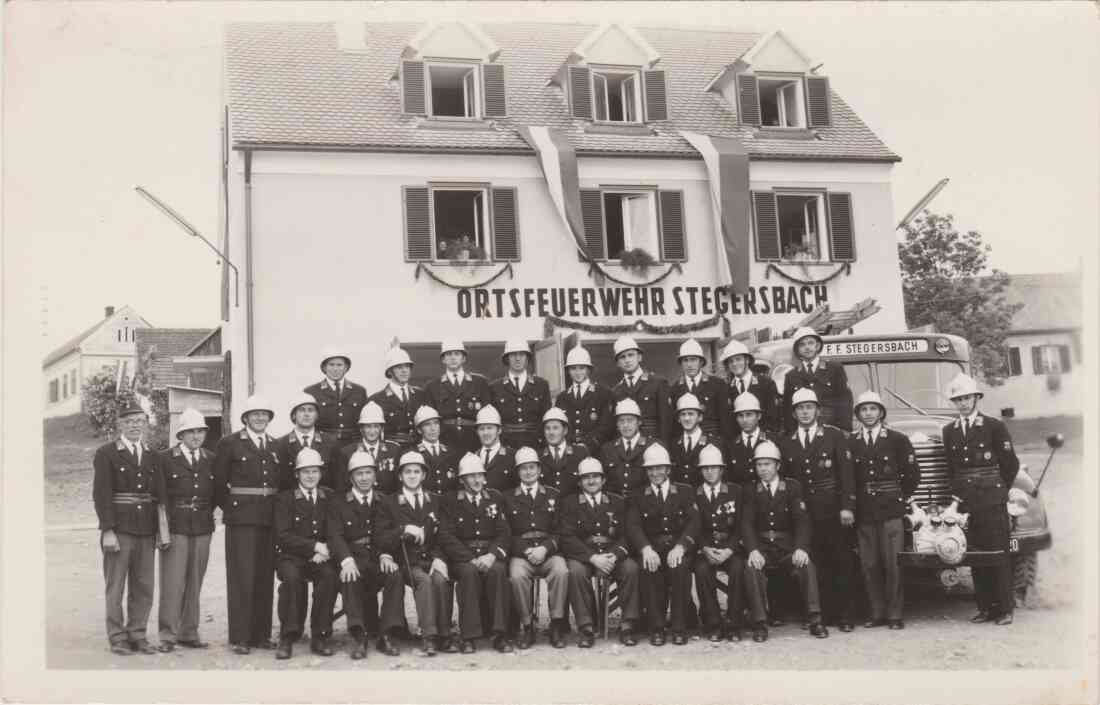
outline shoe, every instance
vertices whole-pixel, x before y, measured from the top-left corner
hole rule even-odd
[[[275,658],[278,660],[285,660],[291,658],[293,650],[294,637],[281,637],[275,653]]]
[[[522,626],[516,645],[520,650],[525,650],[531,647],[535,642],[535,633],[534,624]]]
[[[183,647],[193,649],[208,649],[209,644],[198,639],[193,640],[181,640],[176,642],[177,645]]]
[[[564,635],[564,631],[559,623],[555,621],[551,623],[549,638],[550,643],[553,648],[564,648],[566,644]]]
[[[232,647],[234,653],[238,655],[246,655],[250,653],[251,649],[248,645],[242,644],[233,644]]]
[[[767,622],[767,626],[773,627],[779,627],[784,625],[785,621],[777,616],[770,616]]]
[[[848,633],[852,632],[854,629],[854,623],[847,621],[839,621],[839,629],[841,632]]]
[[[900,618],[895,620],[889,620],[888,627],[891,630],[901,630],[905,628],[904,622]]]
[[[863,627],[866,628],[874,628],[884,626],[888,623],[886,619],[882,618],[871,618],[864,622]]]
[[[1009,611],[1010,612],[1005,612],[998,616],[995,621],[995,624],[1000,626],[1011,625],[1014,619],[1013,612]]]
[[[723,641],[725,637],[723,629],[719,627],[710,629],[706,633],[706,638],[711,642],[719,642]]]
[[[110,644],[110,650],[112,654],[123,656],[130,656],[133,652],[128,644],[123,642],[115,642]]]
[[[578,647],[583,648],[590,648],[594,645],[595,637],[594,633],[591,627],[581,627],[581,636],[578,642]]]
[[[494,649],[501,653],[512,653],[514,649],[512,642],[502,633],[498,633],[493,639],[492,645]]]
[[[352,647],[350,651],[350,656],[351,660],[362,660],[366,658],[368,654],[365,641],[365,637],[361,635],[353,635],[352,640]]]
[[[672,642],[675,645],[684,645],[688,642],[685,633],[677,631],[673,633]]]
[[[725,629],[727,641],[732,642],[738,642],[742,641],[742,637],[741,628],[732,626]]]
[[[174,651],[175,646],[173,642],[160,642],[156,648],[158,652],[163,653],[169,653]]]
[[[157,649],[150,644],[147,640],[143,639],[129,643],[131,650],[143,654],[153,654],[157,653]]]
[[[826,625],[819,621],[816,621],[809,624],[809,631],[811,635],[817,638],[827,638],[829,635]]]
[[[476,646],[473,639],[462,639],[460,643],[460,652],[464,654],[471,654],[476,652]]]
[[[993,618],[988,610],[978,610],[980,611],[970,618],[970,623],[982,623],[987,622],[992,620]]]
[[[438,637],[438,651],[442,653],[459,653],[459,647],[454,638],[450,636],[445,636],[443,637]]]
[[[278,648],[278,643],[270,639],[265,639],[258,642],[251,644],[252,647],[263,650],[270,650]],[[301,638],[299,637],[295,637],[294,639]]]
[[[436,655],[435,637],[428,636],[423,638],[421,650],[425,656],[431,657]]]
[[[656,629],[650,633],[649,643],[655,646],[663,646],[666,642],[666,635],[664,629]]]
[[[400,654],[400,650],[393,641],[391,636],[387,634],[382,634],[378,639],[376,644],[378,651],[379,651],[389,656],[397,656]]]
[[[763,623],[753,626],[753,634],[752,638],[754,642],[761,643],[767,641],[768,637],[768,631],[767,626]]]
[[[637,643],[637,638],[632,628],[628,626],[620,627],[620,642],[626,646],[635,646]]]

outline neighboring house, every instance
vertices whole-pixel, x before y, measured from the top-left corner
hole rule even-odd
[[[1081,328],[1082,324],[1082,295],[1080,275],[1076,273],[1011,275],[1004,294],[1007,302],[1023,304],[1014,316],[1010,332],[1006,337],[1007,364],[1005,384],[988,389],[982,405],[993,414],[1010,408],[1015,417],[1029,418],[1062,415],[1078,415],[1082,414],[1085,377],[1082,370]]]
[[[211,446],[222,436],[222,394],[224,382],[224,363],[221,353],[221,329],[152,328],[139,331],[136,343],[139,362],[153,390],[166,390],[168,394],[169,426],[169,441],[174,442],[179,417],[184,409],[191,407],[203,413],[209,428],[207,444]]]
[[[113,306],[106,306],[103,318],[44,357],[42,368],[44,392],[44,418],[80,413],[82,409],[81,389],[84,381],[106,369],[116,372],[119,363],[125,363],[127,376],[132,377],[136,368],[136,337],[139,331],[150,327],[149,323],[128,305],[117,309]]]
[[[230,24],[226,33],[225,202],[224,253],[244,278],[239,303],[229,270],[223,280],[223,348],[232,353],[232,400],[245,399],[254,389],[273,403],[281,429],[293,394],[322,377],[317,365],[323,348],[342,345],[354,361],[349,377],[375,391],[384,384],[382,360],[396,338],[415,360],[414,378],[419,384],[439,373],[439,340],[460,337],[470,352],[470,368],[496,378],[503,341],[519,337],[536,345],[536,370],[556,383],[562,375],[560,337],[576,331],[594,357],[601,380],[615,376],[610,344],[619,334],[632,332],[645,350],[647,368],[674,375],[678,345],[690,335],[701,341],[713,360],[724,337],[755,329],[785,330],[824,302],[836,311],[873,298],[882,311],[858,326],[862,334],[905,329],[891,192],[892,167],[899,160],[817,71],[820,64],[782,34],[553,23],[257,24]],[[642,272],[626,266],[643,250],[654,262]]]

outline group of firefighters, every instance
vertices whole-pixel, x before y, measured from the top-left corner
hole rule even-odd
[[[502,354],[506,374],[493,382],[468,370],[462,341],[442,342],[443,373],[421,389],[410,384],[413,362],[399,346],[390,350],[385,363],[386,387],[372,395],[346,378],[352,360],[345,352],[327,352],[321,362],[323,381],[305,388],[289,409],[293,430],[279,439],[266,434],[275,411],[256,395],[244,403],[241,428],[207,451],[205,419],[193,409],[182,413],[175,446],[158,453],[145,444],[146,416],[136,404],[119,409],[120,438],[95,452],[94,498],[102,536],[109,644],[118,655],[208,647],[199,637],[199,598],[218,506],[224,520],[230,646],[239,655],[259,647],[289,659],[310,615],[310,651],[332,656],[331,636],[337,594],[347,621],[351,659],[366,658],[369,633],[384,654],[398,655],[398,635],[408,635],[404,588],[413,590],[421,653],[474,652],[483,637],[499,652],[530,648],[536,641],[539,579],[546,579],[550,645],[565,647],[571,610],[580,648],[592,647],[609,586],[614,583],[621,615],[620,642],[631,647],[645,631],[652,645],[684,644],[695,627],[710,641],[764,640],[784,619],[767,592],[771,576],[791,576],[797,581],[805,627],[813,637],[828,637],[828,624],[850,633],[856,624],[859,563],[869,610],[863,626],[903,629],[903,590],[897,555],[902,549],[908,500],[918,487],[919,471],[908,436],[885,425],[886,407],[873,391],[853,400],[842,365],[821,358],[822,338],[806,327],[793,335],[795,362],[780,394],[771,378],[755,373],[749,349],[733,340],[720,353],[727,377],[708,375],[702,346],[690,339],[679,350],[682,374],[673,384],[643,368],[643,351],[629,336],[613,343],[621,378],[612,388],[593,380],[591,358],[581,346],[567,355],[568,386],[553,400],[547,381],[531,373],[532,356],[526,342],[508,342]],[[982,394],[972,378],[959,374],[946,391],[960,415],[942,431],[953,491],[970,512],[969,544],[974,548],[1007,552],[1009,524],[1005,501],[1019,465],[1003,423],[976,410]],[[1007,558],[1000,566],[974,569],[978,622],[1012,623],[1011,571]],[[145,636],[153,592],[155,548],[161,550],[158,646]],[[271,641],[275,574],[278,578],[279,640]],[[720,573],[727,575],[725,614],[719,607]],[[452,633],[454,596],[458,604],[458,630]]]

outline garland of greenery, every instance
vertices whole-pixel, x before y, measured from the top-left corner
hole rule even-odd
[[[546,317],[544,328],[548,337],[554,327],[567,328],[597,334],[622,334],[635,332],[639,333],[643,332],[656,335],[684,334],[704,329],[722,322],[724,332],[728,337],[729,323],[720,313],[709,318],[691,323],[662,326],[657,326],[640,319],[630,324],[608,325],[587,324],[569,320],[550,315]]]
[[[802,280],[787,273],[774,264],[769,264],[765,273],[765,278],[769,278],[771,272],[774,271],[786,279],[792,282],[803,285],[819,285],[827,283],[841,274],[841,273],[850,274],[851,268],[851,263],[844,263],[842,266],[824,278],[816,280]]]
[[[486,286],[490,284],[507,272],[510,278],[514,278],[514,272],[511,263],[507,263],[499,270],[484,281],[476,284],[468,285],[456,285],[444,280],[424,264],[425,263],[418,263],[414,272],[414,280],[418,280],[421,271],[425,272],[432,280],[454,290],[464,290],[478,288]]]
[[[591,276],[594,270],[597,275],[601,276],[615,283],[623,286],[638,287],[644,287],[656,285],[669,276],[674,270],[682,274],[682,266],[678,263],[671,263],[666,271],[651,281],[648,282],[636,283],[621,280],[609,274],[595,261],[589,258],[586,253],[582,253],[590,265],[588,273]]]

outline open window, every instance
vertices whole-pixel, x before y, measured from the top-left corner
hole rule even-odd
[[[592,72],[592,96],[595,121],[623,123],[641,123],[642,109],[638,71],[605,70],[595,68]]]
[[[853,209],[850,194],[838,192],[789,191],[755,191],[751,193],[753,208],[753,224],[755,236],[756,258],[761,261],[792,262],[855,262]]]
[[[1069,372],[1071,368],[1071,359],[1069,346],[1054,344],[1032,346],[1033,374],[1060,374]]]
[[[444,63],[431,63],[427,66],[429,89],[428,114],[433,117],[480,119],[480,84],[477,65]]]
[[[639,248],[657,256],[659,241],[656,205],[653,191],[621,192],[607,191],[602,193],[605,225],[606,249],[609,259],[620,260],[622,254]]]
[[[758,76],[760,117],[762,126],[767,127],[792,128],[806,128],[805,109],[805,101],[802,77],[780,77]]]
[[[519,257],[517,225],[516,191],[514,187],[494,188],[487,184],[434,184],[423,186],[403,186],[405,213],[406,259],[410,261],[517,261]]]
[[[490,258],[487,239],[486,188],[456,188],[436,187],[432,189],[433,217],[435,236],[435,258],[442,260],[485,260]]]
[[[823,194],[791,194],[777,193],[776,198],[779,229],[781,258],[790,261],[820,261],[822,257],[823,226],[825,222],[825,210]]]

